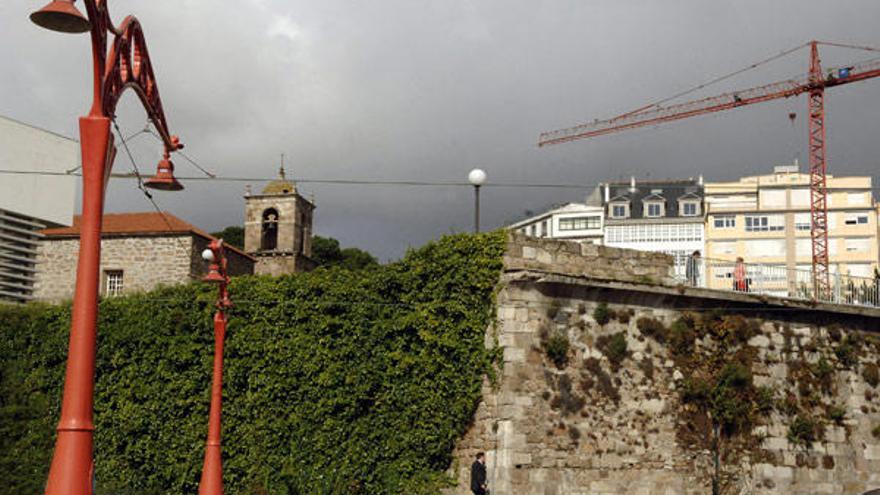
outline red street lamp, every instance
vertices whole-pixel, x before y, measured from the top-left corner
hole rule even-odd
[[[83,189],[80,247],[61,413],[54,454],[45,491],[47,495],[88,495],[93,493],[93,438],[94,434],[93,413],[97,312],[99,281],[101,228],[105,190],[115,156],[115,148],[110,126],[118,101],[126,89],[134,89],[163,141],[166,155],[182,147],[177,138],[169,132],[142,29],[137,19],[128,15],[118,27],[113,25],[108,12],[106,0],[84,0],[87,18],[76,8],[73,0],[54,0],[30,16],[33,22],[50,30],[73,33],[91,32],[94,77],[92,106],[88,115],[80,118]],[[172,167],[168,161],[166,176],[147,182],[148,186],[169,190],[180,188],[171,174]],[[108,50],[108,34],[114,35]]]
[[[227,320],[225,310],[232,306],[228,292],[229,277],[227,273],[227,262],[222,239],[212,241],[207,249],[203,251],[202,256],[204,260],[211,263],[208,274],[202,280],[206,282],[218,284],[217,310],[214,317],[214,332],[215,342],[209,423],[203,468],[199,489],[199,495],[223,495],[221,447],[222,376],[223,378],[223,352]]]

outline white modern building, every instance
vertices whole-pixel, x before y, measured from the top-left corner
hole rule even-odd
[[[675,256],[676,270],[683,272],[687,258],[696,251],[704,252],[705,234],[705,215],[703,181],[701,177],[697,179],[654,181],[637,181],[634,177],[628,182],[607,183],[600,186],[602,202],[605,209],[606,223],[604,233],[604,244],[609,246],[646,251],[661,252]]]
[[[531,217],[512,224],[508,228],[530,236],[537,237],[573,240],[601,244],[603,239],[604,217],[604,209],[600,206],[594,206],[582,203],[569,203],[565,205]]]
[[[64,174],[77,168],[80,162],[78,143],[72,139],[7,118],[0,116],[0,302],[25,302],[33,299],[33,287],[36,270],[36,252],[42,235],[38,231],[45,228],[71,225],[73,219],[76,182],[74,175],[51,175],[23,174],[19,172],[47,172]]]

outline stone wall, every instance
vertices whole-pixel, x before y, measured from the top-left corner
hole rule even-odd
[[[652,260],[653,255],[616,252],[609,258],[598,255],[588,263],[577,261],[574,245],[528,241],[515,237],[510,241],[497,304],[497,322],[487,335],[487,346],[496,341],[503,349],[503,368],[496,384],[486,383],[473,424],[456,448],[451,472],[460,482],[449,494],[467,494],[469,467],[477,451],[485,451],[492,495],[665,494],[711,494],[714,433],[709,416],[684,391],[692,391],[702,378],[733,361],[749,363],[753,391],[743,432],[721,433],[718,480],[722,493],[753,494],[858,494],[880,486],[880,389],[875,377],[880,340],[875,335],[880,313],[837,313],[827,310],[795,310],[758,301],[752,303],[704,297],[707,292],[639,283],[644,277],[663,278],[662,266],[637,267],[638,259]],[[683,354],[669,328],[681,329],[681,321],[710,321],[719,322],[711,328],[728,334],[696,331],[691,350]],[[563,363],[554,362],[547,342],[561,337],[570,344]],[[589,278],[593,275],[603,279],[618,276],[627,280],[624,284],[605,283]],[[797,423],[812,421],[808,436]]]
[[[506,271],[530,270],[616,281],[674,285],[673,257],[662,253],[646,252],[595,245],[591,243],[584,243],[536,238],[517,233],[509,233],[504,262]]]
[[[106,288],[105,272],[109,270],[121,270],[123,274],[123,293],[148,291],[161,285],[171,285],[190,282],[206,273],[207,267],[200,254],[207,247],[208,241],[200,236],[180,235],[174,236],[108,237],[101,241],[100,294],[104,295]],[[79,238],[46,238],[40,244],[37,257],[38,265],[34,293],[35,299],[54,302],[71,299],[74,293],[79,249]],[[230,260],[229,271],[231,275],[249,274],[253,272],[254,263],[250,258],[228,251]]]

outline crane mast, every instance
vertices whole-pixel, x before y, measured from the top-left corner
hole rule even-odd
[[[559,144],[687,118],[769,101],[796,96],[806,93],[809,98],[809,149],[812,259],[814,296],[823,301],[830,293],[830,278],[828,241],[826,160],[827,152],[824,103],[824,89],[880,76],[880,60],[876,59],[841,67],[824,75],[818,49],[818,44],[874,51],[880,51],[874,48],[823,42],[812,41],[782,54],[787,54],[806,46],[810,46],[811,58],[809,71],[805,76],[776,82],[743,90],[730,92],[706,98],[671,105],[651,104],[613,118],[581,124],[540,134],[538,143],[540,147]]]

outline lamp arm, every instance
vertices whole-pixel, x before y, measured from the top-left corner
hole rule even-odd
[[[126,89],[132,88],[138,96],[148,115],[164,142],[166,153],[174,151],[183,147],[176,136],[171,135],[165,115],[142,28],[138,20],[132,16],[127,16],[118,27],[113,25],[108,9],[106,0],[84,0],[87,13],[91,26],[91,35],[94,65],[94,98],[90,115],[94,116],[113,117],[119,100]],[[108,53],[108,34],[113,34],[113,40]]]

